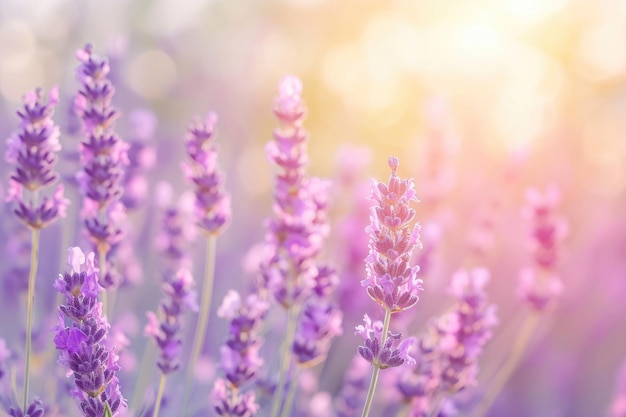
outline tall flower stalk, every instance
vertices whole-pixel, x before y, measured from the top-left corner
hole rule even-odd
[[[66,366],[74,378],[75,388],[69,393],[78,400],[80,409],[85,417],[101,417],[108,413],[114,417],[126,406],[126,401],[120,392],[119,381],[115,373],[120,370],[115,347],[109,348],[106,343],[110,326],[102,310],[102,304],[98,299],[98,295],[102,288],[99,283],[98,270],[95,266],[95,255],[92,251],[87,257],[78,247],[68,249],[68,264],[71,268],[70,272],[60,274],[54,285],[55,289],[65,297],[65,303],[59,307],[58,324],[55,328],[56,333],[54,339],[56,347],[60,352],[59,364]]]
[[[180,365],[179,359],[182,343],[181,333],[183,321],[183,315],[186,310],[197,311],[196,294],[192,289],[194,282],[190,272],[185,269],[181,269],[172,277],[168,277],[162,287],[165,297],[160,306],[161,320],[152,312],[147,313],[149,322],[144,331],[146,335],[153,337],[160,351],[160,357],[157,365],[161,372],[161,376],[153,413],[153,417],[158,416],[167,375],[179,369]]]
[[[15,201],[17,208],[13,211],[19,220],[31,230],[31,240],[30,263],[28,283],[24,383],[23,400],[23,411],[27,410],[29,392],[33,313],[38,259],[40,230],[52,223],[59,217],[65,217],[69,201],[65,198],[63,185],[57,186],[52,197],[45,197],[40,201],[40,192],[58,181],[59,174],[54,171],[58,159],[57,155],[61,148],[59,141],[59,129],[52,120],[54,109],[58,102],[58,91],[55,87],[50,93],[48,100],[44,101],[43,90],[37,90],[28,94],[23,97],[23,108],[16,113],[20,119],[19,130],[8,138],[5,159],[8,163],[15,165],[15,169],[10,178],[7,201]],[[28,191],[28,196],[24,196],[24,189]]]
[[[402,335],[393,333],[389,330],[392,315],[412,307],[419,301],[418,293],[422,291],[422,281],[416,277],[420,267],[409,265],[414,248],[421,245],[419,238],[419,223],[412,228],[410,224],[415,216],[415,211],[410,206],[410,201],[417,201],[412,179],[400,179],[397,174],[399,163],[398,158],[390,157],[388,162],[392,172],[387,184],[372,180],[372,198],[374,204],[371,209],[371,222],[367,229],[369,236],[369,254],[365,261],[367,278],[361,282],[370,298],[385,309],[384,322],[372,321],[368,315],[364,315],[364,324],[357,326],[356,330],[365,340],[365,344],[358,347],[358,353],[374,367],[372,377],[361,417],[368,417],[371,408],[380,370],[386,368],[399,366],[406,362],[412,364],[416,362],[407,354],[414,342],[414,338],[402,339]]]
[[[552,187],[543,192],[531,187],[526,193],[526,204],[523,209],[523,214],[529,224],[530,233],[527,239],[527,244],[532,260],[531,264],[520,272],[519,294],[530,310],[513,344],[512,353],[493,377],[488,390],[479,410],[476,416],[484,416],[488,411],[502,389],[521,361],[541,315],[552,309],[563,290],[563,285],[556,268],[563,241],[567,235],[568,229],[568,224],[566,220],[557,210],[560,200],[560,194],[558,188]]]
[[[298,319],[303,304],[311,293],[319,267],[316,259],[329,232],[326,212],[328,191],[326,182],[306,175],[308,162],[307,145],[309,136],[303,127],[307,111],[302,99],[302,82],[294,76],[286,76],[279,81],[278,96],[275,100],[273,111],[280,124],[273,132],[274,140],[269,142],[266,147],[269,160],[279,169],[275,179],[273,215],[268,221],[265,241],[267,256],[261,263],[263,284],[272,298],[286,310],[287,318],[285,337],[280,349],[280,361],[277,387],[272,406],[271,417],[277,417],[280,411],[286,378],[292,361],[292,346],[296,335]]]
[[[77,176],[84,196],[82,213],[88,237],[93,244],[98,257],[98,266],[100,270],[100,284],[106,289],[114,289],[118,283],[114,275],[108,266],[108,256],[112,248],[120,241],[122,234],[121,224],[125,216],[125,211],[120,200],[123,193],[122,183],[126,167],[129,163],[127,152],[129,147],[114,131],[113,124],[120,114],[112,105],[112,98],[115,92],[114,86],[107,77],[110,71],[108,60],[93,54],[93,46],[89,44],[77,51],[76,56],[80,63],[76,71],[76,78],[81,84],[74,103],[74,110],[81,120],[84,136],[79,150],[82,169]],[[107,301],[107,292],[103,292],[104,312],[110,312],[111,307]]]
[[[214,127],[218,117],[211,111],[203,122],[198,118],[193,121],[188,129],[185,141],[186,152],[189,157],[189,162],[183,164],[183,170],[188,181],[193,184],[195,196],[195,218],[198,228],[207,238],[205,271],[202,287],[199,316],[197,322],[191,354],[189,361],[183,399],[183,406],[186,411],[190,388],[194,373],[195,367],[204,343],[210,311],[215,270],[216,244],[217,238],[226,228],[230,222],[231,214],[230,197],[224,189],[224,175],[218,167],[218,149],[214,139]]]

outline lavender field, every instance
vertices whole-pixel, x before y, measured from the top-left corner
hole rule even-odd
[[[615,0],[481,0],[477,1],[355,0],[1,0],[0,5],[0,134],[4,139],[0,179],[0,417],[122,416],[337,417],[626,417],[626,45],[626,2]]]

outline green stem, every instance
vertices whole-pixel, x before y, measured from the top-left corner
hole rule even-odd
[[[140,396],[144,391],[147,381],[151,379],[153,369],[148,367],[154,363],[154,350],[149,340],[145,347],[143,355],[141,357],[141,361],[135,384],[135,388],[133,391],[133,396],[130,404],[129,415],[134,415],[133,411],[137,410],[139,404]]]
[[[290,306],[287,311],[287,325],[285,337],[280,350],[280,355],[281,361],[280,365],[278,382],[276,395],[274,395],[271,416],[273,417],[277,417],[278,415],[283,396],[285,380],[288,372],[291,360],[291,347],[295,334],[297,322],[298,312],[295,306]]]
[[[496,374],[491,382],[484,400],[475,416],[479,417],[483,417],[489,410],[495,400],[507,381],[518,366],[521,359],[522,358],[539,318],[539,314],[533,311],[526,319],[519,333],[514,345],[512,354]]]
[[[296,369],[295,374],[290,384],[289,389],[283,409],[280,417],[287,417],[290,415],[293,405],[298,384],[297,383],[299,378],[299,374],[301,369],[299,366]]]
[[[161,376],[158,390],[153,412],[152,417],[158,417],[159,412],[166,381],[166,375],[163,373],[161,373]]]
[[[25,369],[24,380],[23,407],[23,411],[26,411],[28,404],[28,400],[30,373],[31,346],[32,340],[32,332],[33,310],[35,286],[35,281],[37,270],[37,263],[39,248],[39,229],[32,229],[32,241],[29,276],[28,287],[27,312],[26,335]]]
[[[445,400],[445,395],[440,395],[435,398],[435,399],[431,413],[430,412],[429,417],[435,417],[438,415]]]
[[[105,280],[106,278],[106,272],[107,267],[106,262],[106,251],[103,244],[97,245],[98,257],[98,261],[99,275],[100,279]],[[101,292],[102,296],[102,311],[107,317],[110,323],[109,311],[108,310],[109,306],[108,299],[108,289]]]
[[[363,411],[361,417],[368,417],[373,400],[374,394],[378,379],[380,368],[380,364],[374,364],[374,368]],[[388,310],[386,310],[384,321],[383,330],[381,340],[381,348],[385,344],[390,324],[391,316],[392,313]]]
[[[210,234],[207,239],[207,249],[204,280],[202,291],[200,311],[197,323],[193,345],[190,358],[188,365],[184,392],[183,397],[183,413],[180,415],[184,417],[187,409],[191,386],[197,361],[199,357],[204,341],[210,310],[215,270],[216,246],[217,235]]]

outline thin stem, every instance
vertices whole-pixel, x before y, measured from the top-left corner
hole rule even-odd
[[[299,376],[301,368],[298,366],[296,369],[295,374],[290,384],[286,399],[281,415],[281,417],[287,417],[290,415],[293,405],[297,389]]]
[[[281,360],[280,365],[278,382],[276,395],[274,395],[271,416],[273,417],[277,417],[279,412],[283,396],[286,377],[290,366],[292,354],[291,347],[295,336],[298,314],[298,310],[294,305],[287,309],[287,325],[285,337],[280,350],[280,356]]]
[[[215,271],[216,245],[217,236],[212,234],[207,237],[207,248],[204,281],[202,291],[200,311],[197,323],[193,345],[189,361],[183,398],[183,411],[182,416],[184,416],[187,409],[191,386],[196,365],[198,359],[205,339],[207,324],[209,317]]]
[[[435,399],[432,411],[429,415],[429,417],[436,417],[439,413],[444,403],[445,399],[445,395],[440,395],[435,398]]]
[[[158,417],[159,412],[162,399],[164,391],[166,380],[166,375],[162,372],[159,385],[156,399],[153,412],[152,417]]]
[[[100,279],[105,280],[106,278],[107,267],[106,262],[106,250],[103,244],[97,244],[97,250],[99,258],[98,264],[99,270],[99,275]],[[102,296],[102,310],[109,320],[110,322],[110,318],[108,308],[110,307],[108,301],[108,289],[101,292]]]
[[[130,404],[130,415],[133,415],[133,411],[137,410],[139,404],[140,396],[143,393],[148,380],[152,379],[152,373],[153,369],[148,366],[154,362],[154,350],[149,340],[145,347],[140,364],[140,365],[135,384],[135,388],[133,391],[133,396]]]
[[[368,417],[373,400],[374,394],[378,379],[380,368],[380,364],[374,364],[374,368],[363,411],[361,417]],[[387,338],[387,334],[389,329],[391,317],[392,313],[388,310],[386,310],[384,321],[383,330],[381,340],[381,346],[384,346]]]
[[[478,417],[482,417],[486,415],[495,400],[507,381],[519,364],[529,342],[539,318],[539,314],[533,311],[526,318],[515,342],[511,355],[500,370],[498,371],[489,385],[485,399],[482,403],[476,415]]]
[[[27,307],[26,339],[25,364],[23,403],[23,411],[26,411],[28,404],[28,400],[30,373],[31,346],[32,340],[32,332],[33,310],[35,286],[35,281],[37,270],[37,263],[39,248],[39,229],[32,229],[32,240],[29,277]]]

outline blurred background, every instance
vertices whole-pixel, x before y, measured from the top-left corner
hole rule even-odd
[[[264,238],[263,219],[271,213],[272,174],[263,149],[276,123],[270,111],[278,80],[287,73],[302,78],[309,117],[311,174],[336,180],[331,254],[347,251],[343,225],[358,212],[364,227],[368,178],[387,179],[387,156],[400,156],[400,176],[414,177],[419,198],[417,217],[424,226],[428,263],[421,306],[410,319],[417,331],[447,303],[445,289],[455,269],[479,264],[491,268],[490,296],[497,305],[501,323],[484,359],[509,349],[508,344],[519,328],[525,307],[516,297],[518,271],[531,262],[527,246],[530,225],[522,217],[525,189],[557,186],[561,193],[560,213],[570,224],[557,269],[566,287],[557,308],[541,320],[524,358],[489,415],[576,417],[605,415],[615,395],[619,367],[626,358],[626,64],[626,2],[619,0],[388,0],[136,0],[0,0],[0,136],[7,138],[16,128],[21,96],[34,88],[60,85],[61,99],[56,118],[64,131],[61,141],[69,156],[79,141],[71,115],[72,98],[79,86],[74,76],[76,50],[91,42],[97,54],[109,56],[116,93],[114,103],[123,114],[116,126],[122,137],[134,134],[132,114],[150,109],[157,124],[145,140],[156,150],[156,168],[148,174],[148,201],[158,181],[170,181],[177,192],[186,188],[180,169],[185,129],[192,117],[214,110],[218,113],[217,133],[227,188],[233,195],[233,225],[220,240],[216,301],[235,283],[243,287],[247,279],[242,263],[250,249]],[[54,277],[64,253],[59,244],[60,222],[42,235],[49,255],[39,269]],[[132,293],[144,308],[155,308],[159,283],[150,283],[155,267],[147,255],[141,268],[150,289]],[[155,215],[146,207],[133,215],[139,235],[148,241],[154,238]],[[346,358],[359,341],[350,330],[364,311],[349,312],[341,345]],[[214,353],[223,339],[225,324],[215,324]],[[358,271],[341,284],[360,291]],[[69,158],[59,166],[70,177],[76,165]],[[327,390],[338,390],[341,374],[329,379]],[[328,258],[343,271],[347,255]],[[3,215],[5,232],[15,219]],[[0,268],[9,270],[8,256],[3,256]],[[199,276],[204,264],[199,256],[195,265]],[[10,168],[0,164],[3,178]]]

